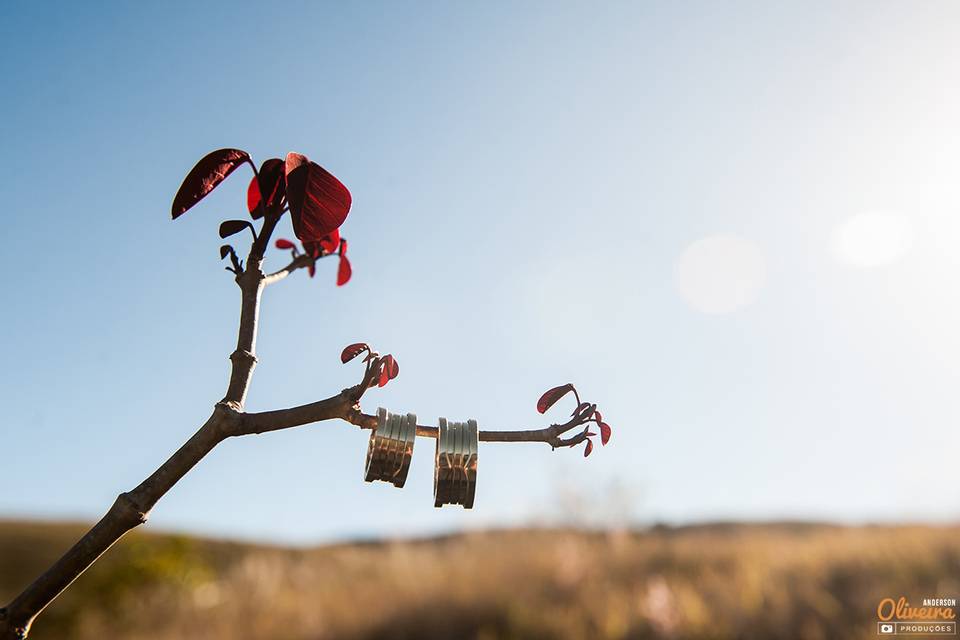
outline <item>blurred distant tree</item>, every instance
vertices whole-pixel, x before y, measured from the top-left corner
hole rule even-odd
[[[348,345],[341,354],[343,364],[365,353],[362,381],[331,397],[297,407],[257,413],[244,412],[244,405],[256,360],[255,349],[261,293],[265,287],[276,283],[302,268],[313,278],[318,260],[338,256],[337,286],[345,285],[353,274],[347,254],[347,241],[339,233],[353,203],[349,190],[327,170],[297,152],[264,161],[258,169],[246,152],[236,149],[219,149],[202,158],[188,174],[173,201],[172,218],[177,219],[207,195],[239,167],[247,163],[254,173],[247,191],[247,211],[254,222],[246,219],[226,220],[218,227],[222,239],[249,232],[252,238],[244,261],[230,244],[221,245],[220,253],[241,292],[240,324],[236,350],[230,355],[232,366],[227,391],[200,429],[153,473],[134,489],[120,494],[106,514],[52,566],[0,612],[0,640],[26,638],[37,615],[126,532],[145,522],[152,507],[166,492],[219,443],[227,438],[278,430],[336,418],[365,429],[376,429],[377,417],[361,412],[360,400],[369,388],[385,385],[399,374],[398,362],[391,354],[381,355],[364,343]],[[583,402],[571,383],[549,389],[539,400],[536,408],[542,414],[567,394],[574,394],[577,404],[568,421],[541,429],[517,431],[480,431],[478,440],[490,442],[544,442],[555,448],[585,444],[584,456],[593,451],[591,424],[596,424],[603,445],[610,439],[610,429],[593,403]],[[262,268],[266,251],[277,226],[287,211],[300,246],[287,239],[276,239],[275,248],[290,252],[290,263],[277,271],[265,274]],[[416,425],[417,436],[438,438],[438,428]],[[582,427],[572,437],[563,435],[578,427]]]

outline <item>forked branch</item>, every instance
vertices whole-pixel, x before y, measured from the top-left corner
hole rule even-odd
[[[249,223],[221,224],[221,238],[238,233],[249,227],[254,237],[244,266],[230,245],[221,246],[221,258],[230,256],[235,280],[241,291],[240,319],[236,348],[230,356],[231,370],[225,397],[215,404],[212,414],[186,442],[136,488],[120,494],[108,511],[79,541],[0,612],[0,640],[25,639],[36,616],[125,533],[146,521],[155,503],[218,444],[227,438],[279,430],[337,418],[364,429],[375,429],[377,418],[361,412],[360,400],[372,386],[382,386],[398,375],[398,365],[391,355],[380,356],[364,344],[350,345],[341,357],[344,362],[366,352],[364,373],[360,382],[331,397],[297,407],[249,414],[243,410],[257,359],[256,344],[261,297],[265,286],[280,281],[298,269],[307,268],[312,276],[316,260],[327,255],[339,255],[338,285],[350,279],[351,269],[346,254],[347,245],[337,230],[350,206],[349,192],[332,176],[300,154],[289,154],[285,165],[279,158],[265,161],[258,172],[246,153],[235,149],[223,149],[209,154],[190,172],[173,203],[173,218],[178,217],[211,191],[239,165],[249,163],[255,174],[248,193],[248,206],[253,219],[264,219],[259,234]],[[610,434],[594,404],[582,403],[577,395],[578,405],[569,421],[542,429],[519,431],[481,431],[478,439],[488,442],[544,442],[554,447],[572,446],[587,441],[586,454],[592,449],[590,422],[599,425],[604,443]],[[285,267],[266,276],[262,270],[263,257],[277,223],[289,206],[295,230],[311,229],[317,237],[303,241],[303,254],[288,240],[277,240],[277,247],[292,250],[292,261]],[[549,390],[537,404],[541,414],[567,392],[576,393],[571,384]],[[437,438],[437,428],[417,425],[417,435]],[[308,199],[303,192],[315,187],[320,189]],[[577,427],[584,429],[568,438],[562,436]],[[318,225],[333,220],[332,231]]]

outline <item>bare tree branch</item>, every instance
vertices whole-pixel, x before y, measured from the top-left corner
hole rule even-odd
[[[235,278],[241,292],[240,318],[236,350],[230,355],[231,371],[226,394],[215,406],[212,414],[193,436],[135,489],[120,494],[106,514],[53,565],[4,608],[0,610],[0,640],[25,639],[36,616],[108,549],[128,531],[145,522],[155,503],[217,445],[226,438],[279,430],[331,419],[340,419],[364,429],[375,429],[377,421],[375,416],[362,413],[359,404],[364,393],[377,382],[385,358],[370,354],[361,383],[326,399],[292,408],[256,413],[244,413],[244,405],[256,363],[256,342],[261,295],[265,286],[280,281],[297,269],[310,266],[316,259],[303,255],[295,257],[291,263],[278,271],[265,276],[261,268],[264,253],[279,217],[268,216],[248,255],[246,266]],[[488,442],[544,442],[554,447],[575,445],[584,440],[585,432],[563,440],[562,434],[583,423],[583,414],[577,414],[570,422],[538,430],[516,431],[481,431],[478,439]],[[418,425],[417,435],[436,439],[438,428]]]
[[[290,408],[257,413],[246,413],[241,415],[232,436],[248,435],[280,430],[332,419],[340,419],[363,429],[375,429],[377,424],[376,416],[363,413],[354,399],[361,385],[344,390],[338,395],[312,403]],[[495,430],[479,431],[479,440],[485,442],[544,442],[554,448],[578,445],[586,439],[586,432],[580,432],[569,438],[560,438],[563,434],[581,424],[572,420],[565,424],[540,429],[507,431]],[[433,426],[417,425],[417,435],[434,439],[438,438],[438,428]]]
[[[231,423],[237,421],[238,415],[229,405],[221,403],[217,405],[212,415],[191,438],[152,474],[132,491],[121,493],[109,510],[93,528],[89,531],[53,565],[0,612],[0,638],[26,638],[34,618],[102,554],[128,531],[145,522],[154,504],[178,481],[225,437]]]

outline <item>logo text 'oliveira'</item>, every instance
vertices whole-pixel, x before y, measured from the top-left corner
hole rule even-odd
[[[957,635],[957,598],[923,598],[919,606],[911,604],[904,596],[897,598],[883,598],[877,606],[877,635],[945,636]]]

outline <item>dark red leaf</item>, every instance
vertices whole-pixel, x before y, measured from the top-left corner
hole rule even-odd
[[[595,411],[592,417],[598,423],[602,422],[602,416],[599,410],[595,410]]]
[[[574,390],[573,384],[567,384],[555,387],[549,390],[542,395],[537,404],[537,409],[539,413],[543,414],[554,404],[561,398],[568,393]]]
[[[207,195],[240,165],[249,160],[249,155],[241,150],[228,148],[214,151],[208,154],[193,167],[184,180],[173,201],[172,210],[172,218],[176,219]]]
[[[334,253],[338,249],[340,242],[340,237],[339,230],[335,229],[319,241],[319,244],[325,253],[330,254]]]
[[[295,244],[287,239],[279,238],[275,241],[275,245],[277,249],[286,250],[290,250],[295,248]]]
[[[381,387],[385,386],[389,381],[397,376],[399,372],[399,368],[398,364],[392,355],[388,354],[382,359],[378,386]]]
[[[584,452],[584,457],[588,456],[592,453],[593,449],[593,445],[592,441],[588,438],[586,441],[586,446]]]
[[[289,153],[285,165],[287,195],[295,233],[302,241],[319,241],[325,236],[341,226],[348,214],[352,201],[349,191],[339,180],[320,166],[301,154]]]
[[[590,403],[585,402],[580,404],[579,404],[575,410],[571,413],[571,416],[574,416],[590,407]]]
[[[220,247],[220,255],[221,261],[234,250],[230,245],[224,245]]]
[[[371,350],[366,343],[354,343],[344,348],[341,354],[341,362],[346,363],[353,359],[363,352]]]
[[[221,238],[226,238],[242,231],[248,227],[252,229],[252,225],[248,222],[243,220],[229,220],[221,223],[219,230],[219,234]]]
[[[607,444],[610,438],[611,434],[611,429],[609,425],[604,422],[600,422],[599,425],[601,437],[601,441],[603,445]]]
[[[337,276],[337,286],[343,286],[349,281],[352,275],[352,268],[349,259],[345,256],[341,256]]]
[[[315,276],[316,270],[315,263],[312,263],[307,266],[309,277],[312,278]]]
[[[248,210],[253,218],[257,219],[261,217],[260,202],[261,193],[266,192],[270,194],[266,203],[267,214],[276,215],[281,211],[283,198],[285,194],[285,166],[284,161],[278,158],[272,158],[263,162],[258,173],[259,183],[255,176],[248,187]]]
[[[380,363],[380,372],[378,386],[383,387],[388,383],[389,379],[389,373],[387,360],[388,356]]]

